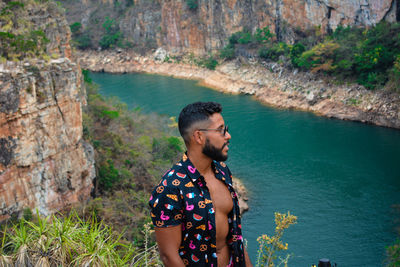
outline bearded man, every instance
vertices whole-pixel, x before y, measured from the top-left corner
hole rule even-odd
[[[159,184],[155,187],[149,202],[152,220],[155,226],[155,233],[161,259],[166,267],[197,266],[236,266],[252,266],[250,260],[243,244],[240,213],[237,196],[232,185],[232,174],[224,162],[228,158],[229,142],[231,136],[221,114],[222,109],[220,104],[213,102],[197,102],[188,105],[180,112],[178,123],[180,133],[184,140],[187,150],[182,159],[164,174]]]

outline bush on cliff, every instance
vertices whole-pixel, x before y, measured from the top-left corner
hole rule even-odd
[[[83,115],[84,138],[93,144],[95,151],[95,158],[97,175],[95,196],[98,197],[85,208],[86,213],[95,212],[98,218],[113,226],[118,231],[122,231],[127,225],[131,226],[123,234],[123,239],[134,241],[137,246],[144,246],[143,226],[150,220],[147,204],[149,195],[153,187],[159,180],[161,174],[180,158],[183,150],[183,141],[177,137],[177,131],[176,124],[172,123],[170,118],[153,115],[141,114],[140,109],[128,110],[126,105],[114,98],[107,99],[98,94],[96,85],[92,84],[88,71],[83,71],[88,97],[88,104]]]
[[[257,47],[259,58],[266,60],[277,61],[282,57],[289,59],[292,66],[307,71],[335,76],[339,79],[346,79],[350,81],[355,81],[369,89],[380,88],[386,86],[391,89],[400,91],[399,74],[397,65],[400,52],[400,23],[379,22],[376,26],[368,28],[338,26],[335,31],[327,35],[323,35],[319,27],[306,31],[301,39],[296,40],[294,44],[288,44],[278,41],[268,27],[255,30],[254,35],[249,31],[244,30],[233,34],[229,37],[227,46],[220,50],[220,57],[224,59],[232,59],[239,53],[235,53],[238,45],[243,49],[250,51]]]

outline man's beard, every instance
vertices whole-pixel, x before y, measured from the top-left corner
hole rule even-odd
[[[228,144],[228,142],[223,145],[221,149],[219,149],[216,147],[210,144],[209,139],[206,139],[206,142],[204,147],[202,151],[203,154],[216,161],[226,161],[228,157],[228,154],[224,155],[222,152],[224,147]]]

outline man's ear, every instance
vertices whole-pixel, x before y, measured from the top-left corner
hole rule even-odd
[[[197,144],[202,146],[205,141],[205,137],[202,131],[195,130],[193,133],[193,141]]]

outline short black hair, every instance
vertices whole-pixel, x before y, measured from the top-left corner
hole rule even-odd
[[[180,113],[179,117],[178,122],[179,131],[185,142],[188,145],[189,141],[188,131],[193,124],[202,121],[206,121],[211,116],[215,113],[222,113],[222,108],[221,104],[214,102],[195,102],[184,107]]]

